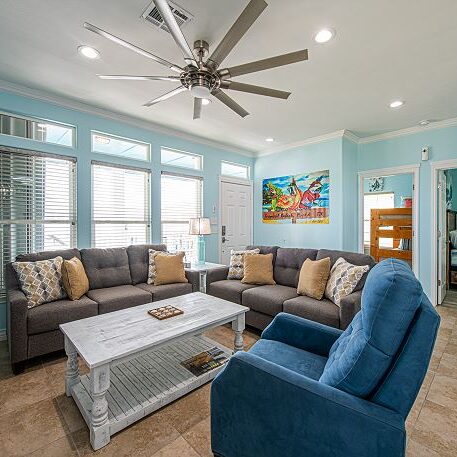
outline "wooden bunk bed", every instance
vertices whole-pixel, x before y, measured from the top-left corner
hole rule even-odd
[[[383,259],[388,258],[393,258],[400,259],[412,264],[412,250],[413,228],[412,208],[391,208],[387,209],[371,209],[370,250],[370,255],[378,262]],[[393,239],[393,248],[380,247],[380,238],[388,238]]]

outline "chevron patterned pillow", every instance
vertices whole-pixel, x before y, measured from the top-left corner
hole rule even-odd
[[[244,256],[247,252],[247,254],[259,254],[261,249],[254,249],[252,250],[241,250],[237,251],[235,250],[231,250],[231,255],[228,275],[226,279],[234,279],[239,280],[243,279],[244,275]]]
[[[340,257],[333,266],[330,273],[330,277],[327,283],[325,291],[325,297],[329,299],[339,306],[342,299],[353,292],[361,278],[369,269],[369,265],[361,266],[357,266],[350,263],[341,257]]]

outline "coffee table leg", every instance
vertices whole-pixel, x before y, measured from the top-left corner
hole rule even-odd
[[[65,335],[65,341],[64,345],[67,356],[67,362],[65,378],[65,385],[66,395],[70,397],[71,395],[71,388],[80,382],[79,373],[79,369],[77,353],[76,349],[69,339]]]
[[[108,403],[105,396],[110,384],[110,375],[109,364],[92,369],[90,372],[90,389],[93,402],[91,411],[90,432],[90,441],[94,450],[97,450],[106,445],[110,442],[110,435],[108,415]]]
[[[244,349],[243,338],[243,332],[245,328],[245,315],[244,313],[240,315],[239,315],[236,320],[232,321],[232,329],[234,330],[235,334],[234,349],[234,353],[245,350]]]

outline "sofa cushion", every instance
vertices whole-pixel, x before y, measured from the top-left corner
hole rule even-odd
[[[98,289],[131,284],[131,278],[127,250],[124,248],[113,248],[107,249],[94,248],[90,249],[81,249],[81,257],[90,285],[90,289]]]
[[[284,312],[292,314],[317,322],[333,327],[340,328],[339,307],[329,300],[325,299],[319,300],[305,296],[300,296],[284,302],[283,307]]]
[[[42,260],[46,260],[58,257],[59,256],[66,260],[69,260],[74,257],[81,258],[79,249],[65,249],[67,250],[44,251],[36,253],[21,254],[16,257],[16,261],[20,261],[21,262],[26,261],[33,262]]]
[[[94,316],[98,314],[98,306],[96,302],[83,295],[79,300],[75,300],[65,299],[47,303],[29,310],[27,316],[27,332],[29,335],[47,332],[60,329],[58,325],[76,320]]]
[[[152,300],[157,301],[178,296],[187,294],[192,292],[192,284],[188,283],[181,283],[169,284],[157,286],[151,284],[143,283],[135,286],[152,294]]]
[[[312,260],[316,259],[317,250],[311,249],[287,248],[278,248],[274,268],[274,277],[277,284],[292,287],[296,289],[298,285],[299,273],[304,261],[308,258]]]
[[[362,306],[360,311],[349,326],[332,346],[325,369],[320,379],[321,382],[361,397],[368,397],[375,388],[381,381],[395,358],[397,352],[421,303],[422,288],[408,265],[404,262],[394,259],[388,259],[375,266],[369,273],[362,295]]]
[[[125,285],[121,286],[118,286],[100,289],[90,290],[87,294],[87,296],[98,303],[98,308],[99,314],[106,313],[144,304],[152,302],[152,297],[150,293],[135,286],[131,285]]]
[[[208,284],[207,289],[207,293],[210,295],[233,302],[238,304],[242,304],[242,293],[247,290],[258,286],[248,284],[244,284],[239,280],[222,280]]]
[[[331,264],[331,269],[337,260],[341,257],[348,262],[354,265],[362,266],[367,264],[371,269],[375,264],[374,259],[370,256],[365,254],[350,252],[334,250],[320,249],[317,253],[316,259],[319,260],[330,256]],[[354,291],[362,290],[364,286],[368,273],[367,271],[362,277],[358,283]]]
[[[313,380],[318,380],[322,373],[328,358],[276,341],[272,340],[261,339],[255,343],[249,351],[252,354],[288,369]]]
[[[247,246],[246,248],[247,250],[251,250],[258,249],[260,254],[273,254],[273,264],[275,263],[276,259],[277,251],[279,247],[280,246],[268,246],[260,245],[256,246],[252,245],[254,246]]]
[[[127,252],[130,269],[131,278],[133,284],[146,283],[148,276],[149,253],[149,249],[152,249],[156,251],[166,251],[166,245],[162,244],[145,244],[141,245],[132,245],[127,248]]]
[[[286,300],[297,297],[296,289],[294,288],[280,285],[265,285],[244,291],[242,295],[242,304],[256,311],[273,316],[283,311],[283,304]]]

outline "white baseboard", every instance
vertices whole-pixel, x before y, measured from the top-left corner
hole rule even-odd
[[[6,330],[0,330],[0,341],[5,341],[7,339]]]

